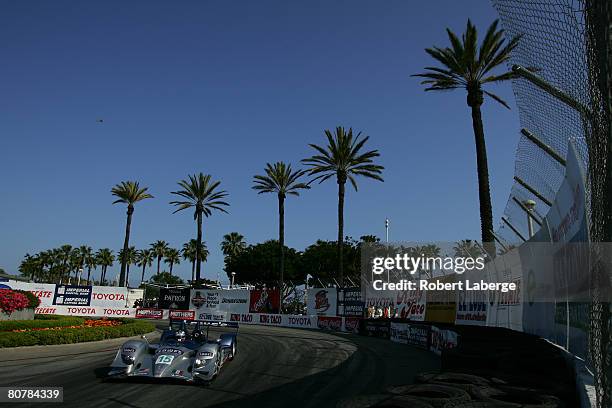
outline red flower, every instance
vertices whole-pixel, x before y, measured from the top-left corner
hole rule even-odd
[[[4,312],[9,315],[16,310],[23,310],[29,306],[29,300],[27,296],[21,293],[8,289],[0,289],[0,309]]]

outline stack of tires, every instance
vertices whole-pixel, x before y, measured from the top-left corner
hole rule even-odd
[[[569,408],[578,407],[574,377],[561,350],[538,337],[503,329],[471,327],[456,327],[460,333],[459,347],[442,351],[441,360],[442,369],[438,371],[421,373],[414,378],[414,384],[395,386],[388,388],[386,393],[359,397],[342,402],[339,406],[343,408],[391,407],[422,408]]]

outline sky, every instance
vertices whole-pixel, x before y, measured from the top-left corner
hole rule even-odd
[[[371,137],[366,146],[380,151],[384,183],[361,178],[358,193],[348,188],[345,207],[345,234],[355,238],[370,233],[385,238],[384,218],[389,217],[391,241],[452,241],[480,236],[474,137],[465,92],[425,93],[414,74],[435,63],[423,50],[431,45],[447,46],[446,27],[461,33],[469,17],[482,32],[498,16],[488,1],[265,1],[116,1],[94,2],[62,1],[4,2],[0,17],[0,267],[14,274],[24,255],[63,245],[122,248],[125,228],[125,206],[112,204],[111,187],[124,180],[137,180],[156,197],[136,204],[130,243],[140,249],[161,238],[177,248],[197,234],[191,210],[173,214],[170,203],[178,181],[198,171],[211,174],[229,194],[230,214],[217,213],[204,220],[204,239],[211,253],[203,269],[205,277],[225,279],[220,243],[224,234],[238,230],[250,244],[278,237],[277,200],[273,194],[258,195],[251,188],[253,175],[262,173],[266,163],[284,160],[299,167],[299,161],[313,153],[308,143],[324,144],[324,130],[344,125]],[[510,83],[491,88],[510,103],[511,111],[490,100],[483,105],[495,225],[499,223],[511,186],[520,125]],[[286,245],[302,250],[319,239],[334,240],[337,233],[337,184],[330,180],[286,201]],[[185,261],[174,269],[182,278],[190,277],[191,266]],[[112,277],[120,270],[117,263],[107,274]],[[132,273],[132,285],[139,279]]]

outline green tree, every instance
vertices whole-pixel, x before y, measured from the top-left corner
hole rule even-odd
[[[383,182],[381,175],[384,167],[374,163],[373,159],[380,156],[378,150],[373,150],[362,152],[362,149],[369,138],[368,136],[361,138],[361,132],[354,137],[352,127],[347,131],[342,127],[337,127],[334,134],[329,130],[325,130],[328,144],[325,148],[314,144],[309,145],[319,153],[301,161],[310,167],[309,174],[316,177],[311,181],[323,182],[335,176],[338,186],[338,237],[337,241],[338,279],[340,284],[344,285],[344,276],[343,272],[344,264],[343,260],[344,238],[344,215],[345,185],[348,179],[357,192],[356,176],[361,176]]]
[[[211,175],[206,175],[200,173],[197,175],[189,175],[189,181],[183,180],[177,182],[182,189],[171,193],[185,199],[181,201],[173,201],[169,203],[178,207],[174,213],[190,208],[195,208],[194,215],[197,225],[197,229],[196,268],[196,281],[198,284],[201,280],[202,240],[202,216],[210,217],[213,211],[219,211],[227,213],[226,207],[230,205],[223,200],[227,195],[226,191],[218,189],[221,181],[212,181]]]
[[[173,273],[173,266],[176,264],[180,264],[180,253],[177,249],[173,248],[169,248],[167,252],[166,251],[165,261],[163,261],[169,265],[170,275],[174,274]]]
[[[34,255],[26,254],[19,266],[18,269],[22,276],[27,278],[32,281],[36,281],[37,276],[41,275],[40,271],[41,267],[41,260],[38,255]]]
[[[476,245],[476,241],[468,239],[457,241],[453,249],[455,257],[468,257],[475,258],[483,256],[483,252],[480,247]]]
[[[252,245],[247,247],[230,258],[227,258],[226,271],[228,278],[231,279],[231,272],[236,272],[235,283],[278,283],[280,274],[279,267],[280,252],[278,250],[279,241],[275,240],[269,240],[262,243]],[[300,253],[296,250],[292,248],[285,247],[285,276],[287,280],[291,280],[304,281],[305,273],[301,265]]]
[[[169,246],[167,242],[162,240],[159,240],[151,244],[151,250],[156,258],[157,260],[157,274],[161,273],[160,272],[160,266],[162,258],[164,257],[166,252],[169,248]]]
[[[82,245],[78,247],[77,252],[78,264],[77,273],[80,273],[81,270],[84,270],[86,258],[89,256],[92,256],[93,252],[91,247],[86,245]]]
[[[435,47],[426,49],[427,53],[442,65],[442,67],[425,67],[426,72],[414,75],[425,79],[421,83],[427,86],[426,91],[444,91],[456,89],[465,89],[467,93],[467,104],[471,109],[473,128],[475,138],[480,208],[482,240],[491,256],[495,256],[495,247],[493,233],[493,219],[490,192],[487,156],[481,111],[481,106],[486,95],[509,109],[508,104],[498,96],[488,91],[483,90],[483,85],[487,84],[504,82],[513,78],[514,74],[510,72],[495,75],[492,71],[501,66],[509,59],[511,53],[518,45],[520,37],[515,37],[506,43],[503,37],[504,31],[498,28],[498,20],[493,22],[486,33],[482,43],[478,47],[477,31],[475,26],[468,20],[466,30],[461,39],[448,28],[447,32],[451,46],[443,48]]]
[[[106,280],[106,274],[108,267],[112,267],[115,260],[115,257],[112,250],[108,248],[101,248],[96,254],[97,262],[101,267],[100,285],[104,285]]]
[[[283,288],[284,272],[284,206],[285,198],[289,195],[299,196],[299,190],[311,188],[306,184],[299,180],[308,172],[304,170],[292,170],[291,165],[283,162],[278,162],[273,164],[267,163],[265,170],[265,175],[255,175],[253,189],[258,190],[258,194],[267,193],[273,193],[277,195],[278,203],[279,227],[280,274],[280,287]]]
[[[152,250],[146,249],[138,251],[137,260],[137,266],[141,267],[142,269],[141,279],[140,282],[144,282],[145,272],[146,272],[146,268],[151,266],[155,256]]]
[[[71,245],[67,244],[61,246],[58,250],[57,255],[59,259],[60,263],[60,269],[58,273],[59,278],[58,283],[61,284],[64,277],[64,274],[69,273],[70,269],[69,263],[71,259],[73,249]]]
[[[133,181],[124,181],[111,188],[111,194],[118,198],[112,204],[122,203],[127,205],[127,218],[123,251],[127,252],[129,248],[129,243],[132,215],[134,211],[134,203],[154,197],[151,194],[147,193],[148,188],[146,187],[140,188],[139,182]],[[129,286],[126,277],[126,263],[127,259],[121,259],[121,268],[119,280],[119,286]]]
[[[223,253],[227,260],[237,256],[244,251],[247,246],[244,236],[236,232],[232,232],[223,236],[223,240],[221,244],[221,248]]]
[[[158,274],[156,274],[152,276],[151,281],[152,283],[161,284],[181,284],[185,282],[180,278],[178,276],[174,276],[167,272],[163,271]]]

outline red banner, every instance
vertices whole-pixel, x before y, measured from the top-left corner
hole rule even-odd
[[[259,313],[278,314],[280,310],[280,293],[278,289],[268,289],[264,290],[251,290],[250,292],[249,313]]]
[[[342,327],[342,317],[319,316],[318,317],[317,324],[320,329],[323,329],[340,331]]]

